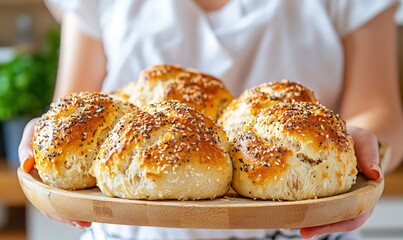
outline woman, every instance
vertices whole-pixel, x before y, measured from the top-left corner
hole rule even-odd
[[[392,159],[385,172],[391,171],[398,166],[402,157],[403,123],[398,91],[396,58],[396,30],[394,26],[393,16],[396,9],[396,1],[390,0],[367,1],[353,0],[275,0],[269,1],[215,0],[201,0],[95,1],[54,1],[54,5],[68,11],[63,15],[62,28],[62,45],[55,99],[71,92],[88,91],[112,91],[137,78],[139,71],[151,65],[162,63],[177,64],[198,69],[221,78],[229,89],[236,95],[246,89],[263,82],[282,79],[298,81],[314,90],[322,103],[340,113],[347,122],[349,130],[355,141],[356,152],[360,168],[368,178],[377,179],[382,177],[378,156],[378,140],[390,144],[392,148]],[[85,232],[81,239],[225,239],[232,237],[243,238],[273,239],[276,235],[285,238],[295,236],[296,232],[277,232],[273,230],[219,230],[173,229],[93,224],[93,228]],[[361,226],[370,215],[370,211],[353,220],[317,227],[300,229],[300,235],[306,238],[330,233],[351,231]],[[31,146],[33,120],[27,125],[19,150],[22,167],[27,173],[34,165]],[[55,216],[48,217],[82,228],[89,227],[91,223],[62,219]]]

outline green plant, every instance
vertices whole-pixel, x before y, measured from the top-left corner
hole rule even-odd
[[[0,121],[14,117],[23,116],[27,116],[31,117],[38,116],[45,111],[52,99],[54,88],[57,68],[60,37],[58,30],[50,30],[47,34],[45,48],[40,53],[27,53],[17,55],[14,59],[7,63],[0,66]]]

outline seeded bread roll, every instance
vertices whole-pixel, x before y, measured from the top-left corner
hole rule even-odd
[[[122,96],[132,103],[140,107],[143,107],[149,104],[170,100],[177,100],[199,110],[200,112],[216,121],[223,110],[233,98],[231,94],[220,80],[214,77],[192,69],[185,69],[179,66],[167,65],[157,65],[141,72],[140,76],[137,83],[131,83],[117,92],[117,95]]]
[[[230,103],[224,110],[218,121],[220,125],[222,125],[230,141],[234,138],[239,131],[243,123],[254,117],[259,113],[261,109],[268,107],[280,102],[313,102],[313,103],[317,102],[314,92],[298,83],[283,80],[281,81],[264,83],[247,90],[237,98],[230,102]]]
[[[263,109],[256,117],[251,119],[241,128],[241,133],[232,141],[230,153],[234,167],[233,188],[240,194],[246,197],[262,199],[285,200],[299,200],[330,196],[348,191],[356,179],[357,169],[353,140],[346,130],[345,122],[337,115],[323,106],[310,103],[280,103],[268,108]]]
[[[125,113],[138,109],[134,105],[117,100],[105,94],[85,92],[70,94],[51,104],[50,109],[39,120],[35,126],[33,140],[33,145],[34,155],[38,172],[43,182],[52,186],[65,189],[81,189],[95,186],[95,178],[89,175],[89,170],[100,146],[106,138],[107,134]]]
[[[139,109],[123,117],[111,132],[103,145],[91,169],[91,174],[96,177],[98,186],[105,195],[131,199],[178,199],[182,200],[193,199],[212,199],[224,195],[229,189],[232,176],[232,163],[226,150],[229,146],[224,132],[210,119],[201,114],[198,110],[176,101],[166,101],[147,106],[143,110]]]

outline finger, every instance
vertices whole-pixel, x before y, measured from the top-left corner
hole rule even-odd
[[[44,212],[42,212],[44,215],[51,219],[59,222],[68,224],[77,228],[79,228],[81,229],[90,227],[92,223],[90,222],[75,220],[68,219],[64,218],[54,215],[48,214]]]
[[[33,168],[34,164],[34,160],[32,146],[32,140],[33,136],[34,126],[38,119],[39,118],[34,118],[36,119],[33,119],[25,126],[22,138],[19,147],[18,151],[21,168],[26,172],[30,172]]]
[[[300,230],[300,234],[302,238],[309,239],[318,236],[331,233],[341,232],[352,231],[358,228],[364,224],[366,220],[370,217],[373,211],[373,209],[356,218],[336,223],[319,226],[313,227],[301,228]]]
[[[354,143],[355,152],[357,157],[358,165],[362,171],[368,178],[376,180],[382,178],[382,172],[379,166],[379,150],[378,141],[375,135],[364,130],[356,127],[349,127],[349,134],[353,137]]]

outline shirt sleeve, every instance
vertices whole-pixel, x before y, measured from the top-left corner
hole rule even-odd
[[[400,3],[398,0],[324,0],[325,7],[328,12],[331,19],[339,36],[343,37],[354,31],[362,26],[392,5]]]
[[[73,14],[77,19],[79,23],[81,30],[85,33],[95,38],[100,39],[101,37],[100,18],[100,14],[99,9],[100,9],[98,0],[45,0],[46,4],[47,4],[49,9],[55,17],[58,20],[57,14],[61,12],[61,13],[68,12]]]

